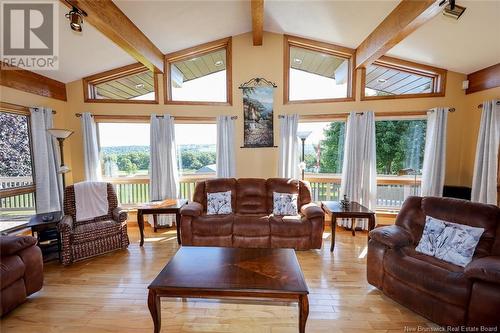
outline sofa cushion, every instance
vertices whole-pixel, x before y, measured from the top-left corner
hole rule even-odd
[[[223,192],[207,193],[207,215],[223,215],[232,213],[231,196],[231,190]]]
[[[311,222],[304,217],[299,215],[295,216],[280,216],[270,215],[269,219],[270,223],[271,235],[286,237],[291,237],[306,236],[310,237],[311,231]]]
[[[242,178],[237,180],[236,195],[236,212],[240,214],[267,214],[266,197],[266,179],[246,178]]]
[[[3,289],[14,283],[17,279],[22,279],[25,273],[25,266],[23,262],[20,257],[16,255],[8,256],[2,257],[0,264],[0,285],[2,289]]]
[[[117,222],[113,220],[106,220],[104,221],[94,222],[77,225],[74,229],[71,235],[73,244],[77,244],[87,242],[112,236],[121,233],[121,223]]]
[[[280,215],[293,216],[298,215],[298,194],[273,192],[273,215]]]
[[[210,179],[205,181],[205,193],[210,193],[222,192],[231,191],[231,207],[236,207],[236,179],[232,178],[217,178],[215,179]]]
[[[416,252],[413,248],[407,247],[400,250],[387,250],[383,262],[385,272],[394,278],[411,287],[446,302],[464,307],[467,305],[471,285],[471,281],[466,278],[463,268],[427,255]]]
[[[273,210],[273,193],[276,192],[280,193],[284,193],[299,194],[299,181],[295,179],[279,178],[270,178],[266,181],[267,193],[267,197],[266,201],[267,207],[267,214],[271,214]]]
[[[224,236],[231,235],[232,233],[234,215],[230,214],[228,215],[202,215],[195,218],[191,221],[193,235],[204,236]]]
[[[243,215],[237,214],[234,216],[233,233],[235,235],[252,237],[253,236],[266,236],[270,235],[269,219],[268,215]]]

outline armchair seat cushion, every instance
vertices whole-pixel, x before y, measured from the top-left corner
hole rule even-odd
[[[446,302],[463,307],[466,307],[468,303],[470,286],[471,281],[465,276],[463,268],[443,261],[433,257],[416,252],[413,248],[407,247],[401,250],[387,250],[383,263],[385,272],[413,289],[418,290]]]
[[[117,222],[113,220],[105,220],[103,221],[93,222],[79,225],[75,227],[71,236],[72,238],[72,243],[78,244],[104,238],[113,236],[120,233],[121,223]]]
[[[269,219],[268,215],[242,215],[236,214],[234,218],[233,230],[233,234],[239,236],[255,237],[256,236],[269,236],[270,234]]]
[[[6,288],[12,284],[19,279],[22,279],[25,273],[25,266],[23,262],[20,257],[16,255],[11,255],[13,256],[8,256],[2,257],[0,268],[0,284],[2,289]]]
[[[192,224],[192,231],[194,235],[201,236],[225,236],[232,235],[233,219],[233,214],[227,215],[201,215],[193,219]]]
[[[271,235],[286,237],[294,237],[309,236],[311,233],[311,222],[304,217],[300,215],[292,216],[284,216],[270,215],[269,220],[270,221]]]

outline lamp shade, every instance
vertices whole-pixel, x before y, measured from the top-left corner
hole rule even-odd
[[[302,140],[308,139],[306,138],[313,132],[311,131],[300,131],[298,132],[297,133],[297,137],[301,139]]]
[[[65,139],[67,138],[75,132],[71,131],[73,130],[63,129],[52,128],[47,130],[50,134],[56,138],[61,139]]]

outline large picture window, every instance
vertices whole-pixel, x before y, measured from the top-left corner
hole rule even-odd
[[[0,232],[24,225],[28,220],[31,215],[35,214],[35,185],[32,158],[30,128],[30,116],[27,110],[21,113],[10,112],[2,108],[0,111],[0,216]]]
[[[319,42],[302,38],[284,35],[285,40],[284,61],[286,67],[284,74],[284,104],[289,103],[347,101],[353,99],[353,82],[354,78],[352,61],[355,51],[351,49],[331,44]]]
[[[231,105],[232,101],[231,68],[231,38],[227,38],[216,41],[166,55],[165,60],[165,104],[222,104]]]

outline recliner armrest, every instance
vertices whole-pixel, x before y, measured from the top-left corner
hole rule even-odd
[[[112,213],[113,217],[114,220],[118,222],[123,222],[127,220],[128,214],[127,210],[124,209],[120,207],[116,207],[113,211]]]
[[[317,218],[315,217],[320,217],[324,218],[324,211],[316,204],[311,202],[311,203],[306,204],[301,207],[300,212],[308,219]]]
[[[37,242],[36,238],[29,236],[0,236],[0,256],[7,256],[12,255],[22,250],[31,246],[36,245]]]
[[[181,215],[191,216],[196,217],[194,216],[199,216],[201,215],[203,211],[203,207],[200,203],[196,202],[191,202],[186,205],[183,206],[180,211]]]
[[[481,280],[495,283],[500,284],[500,256],[489,256],[473,260],[465,267],[464,272],[467,277],[473,279],[477,279]]]
[[[411,234],[408,231],[401,227],[396,225],[389,225],[391,226],[380,227],[373,230],[369,233],[370,238],[387,246],[394,249],[404,247],[410,245],[413,241]]]

